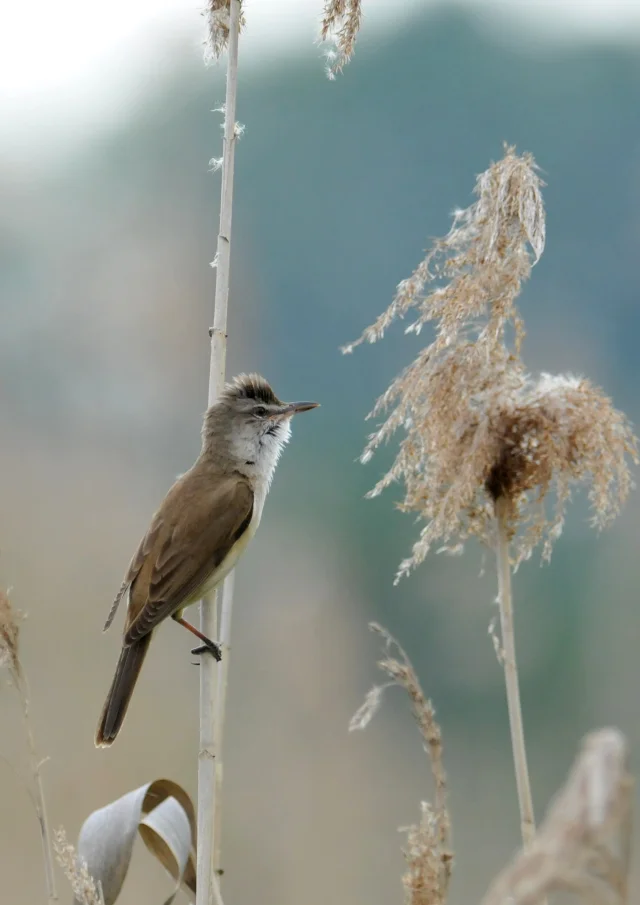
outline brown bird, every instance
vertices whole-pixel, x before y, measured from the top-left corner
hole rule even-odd
[[[131,562],[104,626],[105,632],[111,624],[121,600],[127,595],[128,605],[120,659],[99,722],[95,740],[96,747],[110,746],[119,732],[155,628],[169,616],[204,642],[191,652],[198,655],[208,651],[219,661],[220,647],[182,617],[183,609],[215,589],[232,569],[257,529],[278,458],[290,435],[292,415],[317,407],[317,402],[282,403],[262,376],[242,374],[226,385],[217,402],[204,415],[201,453],[192,467],[174,483],[154,517]]]

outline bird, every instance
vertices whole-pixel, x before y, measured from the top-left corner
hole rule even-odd
[[[235,565],[257,530],[279,457],[290,437],[292,416],[318,407],[316,402],[280,402],[268,382],[258,374],[240,374],[225,385],[217,400],[208,408],[203,418],[201,452],[192,467],[177,479],[158,508],[131,561],[102,630],[110,628],[122,599],[128,598],[122,646],[115,674],[101,713],[95,737],[95,747],[108,747],[113,743],[120,730],[155,629],[169,616],[203,642],[192,654],[210,653],[218,660],[222,657],[219,645],[183,618],[183,610],[217,588]]]

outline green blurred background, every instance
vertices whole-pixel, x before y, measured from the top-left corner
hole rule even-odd
[[[261,529],[238,574],[225,765],[224,867],[227,901],[317,905],[326,901],[384,903],[401,900],[402,834],[432,790],[427,763],[401,691],[390,692],[382,714],[365,734],[348,735],[347,722],[376,676],[377,640],[367,632],[367,621],[379,620],[403,642],[437,708],[444,734],[456,852],[454,901],[476,899],[518,844],[518,820],[502,678],[487,631],[497,591],[491,556],[472,544],[462,560],[434,556],[396,588],[392,576],[419,528],[393,508],[400,488],[370,502],[362,497],[390,461],[391,449],[363,468],[356,460],[369,430],[363,418],[393,376],[420,348],[398,328],[381,344],[342,358],[338,350],[388,305],[397,282],[410,274],[432,236],[447,232],[451,209],[469,204],[475,176],[501,155],[503,140],[534,153],[547,183],[548,245],[520,301],[528,332],[523,354],[530,368],[587,374],[638,422],[640,240],[640,29],[623,40],[527,32],[459,7],[430,11],[418,7],[402,24],[366,27],[353,62],[335,83],[325,81],[318,49],[308,44],[252,58],[240,77],[238,117],[247,127],[237,151],[228,371],[261,370],[283,398],[316,398],[323,408],[299,421],[278,472]],[[111,751],[94,750],[93,731],[117,658],[120,624],[104,637],[100,630],[130,556],[169,483],[195,458],[206,395],[219,182],[206,163],[220,152],[220,116],[211,112],[223,99],[222,69],[205,70],[196,42],[178,30],[154,35],[145,70],[119,116],[92,110],[81,139],[52,146],[35,130],[26,153],[0,157],[0,485],[2,489],[0,579],[28,615],[22,641],[37,739],[44,756],[51,821],[74,837],[88,812],[147,780],[166,775],[196,792],[198,678],[184,633],[168,624],[158,634],[121,736]],[[589,531],[582,501],[574,506],[549,568],[530,560],[514,579],[524,713],[538,814],[563,779],[582,735],[594,727],[618,725],[640,751],[637,568],[638,495],[602,538]],[[25,791],[0,761],[0,864],[4,900],[30,904],[44,900],[38,831]],[[157,903],[170,887],[160,868],[139,851],[122,902]],[[26,764],[18,708],[4,680],[0,689],[0,753],[20,769]],[[61,135],[79,126],[68,109],[58,124]]]

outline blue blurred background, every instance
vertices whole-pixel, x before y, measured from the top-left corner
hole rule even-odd
[[[528,332],[523,352],[529,368],[586,374],[637,422],[640,318],[640,9],[630,3],[514,0],[459,5],[364,0],[365,21],[354,60],[336,82],[326,81],[316,35],[322,0],[247,4],[237,115],[247,129],[237,149],[228,371],[261,370],[283,398],[318,398],[323,408],[299,421],[277,476],[261,529],[238,573],[225,766],[225,881],[228,901],[318,905],[328,899],[380,903],[400,900],[402,827],[419,818],[419,802],[432,793],[428,768],[402,692],[391,692],[382,715],[364,735],[347,735],[347,721],[376,677],[377,640],[367,632],[368,620],[382,621],[406,647],[443,723],[456,851],[455,900],[476,899],[518,844],[518,822],[502,677],[486,629],[496,609],[492,558],[473,544],[461,560],[435,556],[395,588],[392,576],[419,528],[394,508],[400,488],[370,502],[362,497],[390,461],[391,449],[364,467],[356,462],[368,431],[364,416],[395,374],[420,347],[398,327],[383,343],[342,358],[338,350],[388,305],[398,281],[411,273],[432,236],[447,232],[451,209],[470,204],[475,175],[501,156],[503,140],[534,153],[547,183],[548,247],[520,301]],[[170,624],[160,630],[124,729],[113,750],[95,751],[92,735],[119,651],[118,627],[104,637],[100,629],[131,554],[168,485],[196,457],[207,385],[219,185],[207,162],[220,154],[223,69],[202,66],[203,22],[195,5],[130,2],[92,9],[67,0],[56,5],[7,3],[1,14],[0,400],[1,581],[28,616],[22,640],[37,738],[44,755],[51,821],[74,837],[86,813],[145,781],[165,775],[196,791],[198,679],[185,634]],[[640,509],[637,494],[612,529],[600,538],[588,530],[583,504],[576,504],[548,568],[533,558],[515,578],[524,714],[538,814],[561,782],[585,731],[617,724],[639,751],[637,545]],[[25,791],[0,762],[0,863],[7,902],[43,901],[38,830]],[[155,903],[170,887],[161,869],[138,851],[122,902]],[[19,768],[26,762],[18,712],[9,689],[0,689],[0,753]]]

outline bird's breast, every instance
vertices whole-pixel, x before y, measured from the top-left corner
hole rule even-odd
[[[256,532],[261,518],[264,501],[264,495],[256,493],[254,500],[254,506],[251,520],[248,526],[229,551],[226,557],[207,579],[192,597],[192,601],[196,601],[215,590],[235,566]]]

